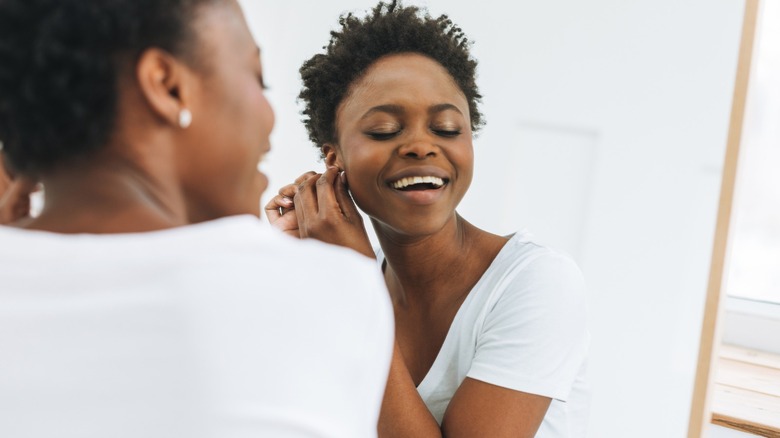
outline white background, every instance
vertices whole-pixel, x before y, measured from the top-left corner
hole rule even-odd
[[[434,0],[423,2],[433,14],[448,13],[474,42],[487,125],[476,141],[476,180],[459,210],[468,220],[492,232],[505,233],[527,227],[544,241],[573,255],[583,270],[589,286],[592,341],[590,367],[594,390],[590,437],[683,437],[686,433],[733,85],[744,2],[737,0],[599,0],[505,1]],[[271,180],[269,195],[304,171],[323,168],[301,125],[296,97],[301,85],[297,71],[302,62],[324,46],[342,11],[363,11],[375,3],[367,0],[243,0],[245,12],[262,51],[269,98],[276,109],[277,123],[272,139],[273,151],[263,167]]]
[[[748,93],[740,154],[733,219],[730,234],[730,256],[726,278],[726,289],[729,295],[780,304],[780,173],[778,169],[780,163],[780,80],[780,1],[763,1],[761,5]]]

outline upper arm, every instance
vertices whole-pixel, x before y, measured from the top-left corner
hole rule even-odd
[[[466,377],[450,402],[442,423],[442,434],[448,438],[467,437],[496,437],[530,438],[535,435],[551,402],[551,398],[501,387]]]

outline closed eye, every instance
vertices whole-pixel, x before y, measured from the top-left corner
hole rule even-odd
[[[372,139],[375,140],[379,141],[388,140],[398,135],[400,131],[395,131],[393,132],[367,132],[366,135]]]
[[[433,132],[437,135],[444,137],[450,138],[455,137],[461,134],[461,131],[457,130],[433,130]]]

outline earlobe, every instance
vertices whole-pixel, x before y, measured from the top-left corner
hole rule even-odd
[[[139,58],[136,68],[136,76],[141,93],[155,114],[173,126],[182,126],[182,113],[190,112],[187,108],[188,93],[186,69],[183,64],[165,51],[153,48],[145,51]]]
[[[326,143],[320,148],[325,158],[325,162],[326,166],[332,167],[336,167],[340,170],[345,170],[341,161],[340,155],[336,146],[328,143]]]

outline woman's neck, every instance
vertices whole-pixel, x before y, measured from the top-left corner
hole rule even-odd
[[[44,208],[39,217],[22,225],[26,228],[65,233],[122,233],[160,230],[188,223],[185,202],[173,179],[160,177],[162,175],[173,175],[173,173],[145,165],[141,162],[117,157],[85,161],[47,175],[43,179],[45,194]]]
[[[506,241],[506,239],[488,233],[473,226],[455,213],[453,219],[435,233],[424,236],[403,236],[387,230],[378,223],[374,222],[376,232],[387,262],[385,273],[391,291],[395,290],[394,301],[402,306],[410,302],[422,302],[433,305],[443,300],[457,299],[461,295],[467,293],[482,275]]]

